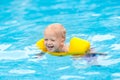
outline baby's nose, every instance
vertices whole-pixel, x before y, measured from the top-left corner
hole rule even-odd
[[[51,44],[52,44],[52,40],[51,42],[50,40],[46,43]]]

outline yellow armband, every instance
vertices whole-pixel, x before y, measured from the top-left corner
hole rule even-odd
[[[47,50],[44,44],[44,39],[39,39],[41,40],[37,41],[36,46],[41,50],[44,52],[47,52]]]
[[[90,42],[89,42],[86,40],[80,38],[74,37],[70,40],[69,51],[67,52],[48,52],[44,44],[44,39],[39,40],[36,44],[37,47],[44,52],[47,52],[52,55],[56,56],[60,56],[73,55],[77,55],[75,54],[80,55],[85,55],[86,53],[90,48]]]
[[[70,40],[69,53],[69,54],[73,55],[71,54],[76,54],[85,55],[86,53],[90,48],[90,42],[89,42],[86,40],[79,38],[75,37]]]

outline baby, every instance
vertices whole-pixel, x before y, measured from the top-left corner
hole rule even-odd
[[[67,52],[68,51],[68,47],[64,44],[66,35],[66,31],[64,27],[63,26],[63,25],[56,23],[54,24],[52,24],[47,27],[44,32],[44,43],[46,47],[49,52]]]
[[[47,52],[48,53],[49,53],[56,56],[56,55],[59,56],[70,55],[74,56],[78,56],[82,54],[83,57],[83,55],[86,56],[95,56],[96,54],[103,55],[102,53],[91,52],[93,51],[90,49],[90,43],[87,41],[80,38],[75,38],[71,39],[70,44],[69,46],[64,43],[65,41],[66,35],[66,31],[62,24],[56,23],[50,25],[45,29],[44,34],[44,38],[38,41],[36,44],[37,47],[43,51],[39,54],[38,55],[40,56]]]

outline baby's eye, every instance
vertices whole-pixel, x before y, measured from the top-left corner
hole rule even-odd
[[[46,41],[48,41],[48,39],[43,39]]]
[[[51,41],[55,42],[53,41],[56,41],[52,39]]]

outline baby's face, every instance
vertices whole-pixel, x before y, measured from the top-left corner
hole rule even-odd
[[[44,34],[44,43],[46,47],[49,52],[58,52],[60,47],[61,41],[61,40],[55,33],[50,31],[46,31]]]

